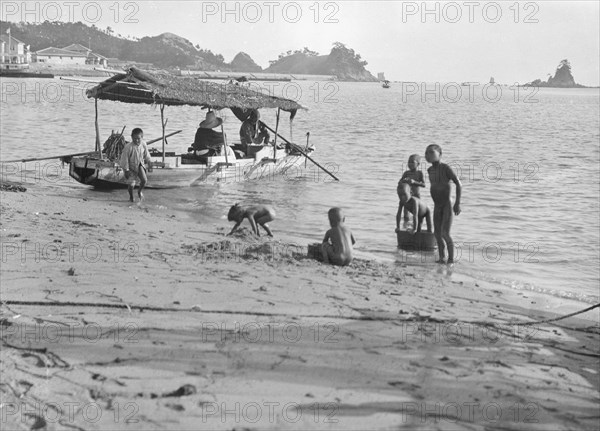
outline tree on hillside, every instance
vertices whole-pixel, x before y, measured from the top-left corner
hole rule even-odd
[[[369,63],[366,61],[362,60],[360,55],[355,53],[355,51],[346,47],[343,43],[339,42],[334,42],[332,50],[330,55],[333,55],[339,63],[355,64],[364,67]]]
[[[561,61],[557,68],[557,70],[559,70],[565,67],[567,68],[570,73],[571,69],[571,66],[568,60],[569,59],[565,59]]]

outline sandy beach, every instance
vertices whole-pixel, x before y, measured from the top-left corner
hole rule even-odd
[[[228,222],[200,225],[185,215],[153,204],[151,189],[143,205],[128,203],[125,190],[121,200],[107,203],[72,195],[69,190],[50,190],[27,184],[27,192],[4,190],[0,193],[2,257],[1,278],[1,429],[95,430],[188,429],[436,429],[447,430],[528,429],[551,430],[598,429],[600,392],[598,309],[553,323],[528,324],[585,309],[589,304],[486,283],[460,275],[444,265],[408,266],[358,258],[347,268],[331,267],[306,257],[307,244],[294,244],[277,235],[278,219],[272,225],[276,238],[254,238],[247,227],[227,238]]]

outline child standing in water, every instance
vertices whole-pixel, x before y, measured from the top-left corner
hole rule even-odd
[[[350,264],[353,258],[352,253],[355,241],[351,232],[344,224],[345,219],[340,208],[335,207],[328,210],[328,216],[331,228],[326,233],[322,245],[323,263],[330,263],[334,265],[343,266]]]
[[[433,165],[427,169],[431,186],[430,190],[432,198],[434,202],[434,212],[433,217],[434,233],[438,246],[439,258],[438,263],[444,263],[446,245],[448,249],[448,264],[454,264],[454,245],[450,233],[453,217],[453,213],[458,216],[461,212],[460,205],[462,187],[461,183],[449,165],[440,162],[442,153],[441,147],[435,143],[426,148],[425,156],[427,161]],[[456,199],[453,208],[450,200],[451,188],[450,181],[454,182],[456,189]]]
[[[133,194],[136,178],[139,178],[140,182],[138,193],[140,201],[144,199],[143,191],[147,181],[147,170],[151,172],[151,158],[146,144],[143,139],[143,132],[141,128],[136,128],[131,131],[132,142],[128,143],[124,148],[121,155],[120,164],[124,171],[124,174],[128,184],[128,190],[130,202],[134,202]],[[145,167],[147,163],[148,168]]]
[[[420,155],[414,154],[409,157],[408,164],[409,170],[405,171],[402,176],[398,184],[398,192],[399,190],[400,184],[405,183],[409,184],[411,187],[411,195],[417,198],[420,198],[420,188],[425,186],[424,178],[421,170],[417,170],[420,164],[421,159]]]
[[[407,183],[410,187],[410,194],[414,197],[420,200],[420,188],[425,186],[424,178],[422,171],[418,169],[421,159],[420,155],[414,154],[409,157],[408,164],[409,170],[405,171],[398,183],[397,192],[399,199],[401,200],[402,189],[403,189],[402,185]],[[405,211],[404,218],[404,223],[407,224],[409,220],[409,213]],[[416,218],[414,222],[416,228]],[[399,207],[399,212],[402,210]]]

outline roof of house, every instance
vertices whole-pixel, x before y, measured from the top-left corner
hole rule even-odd
[[[43,49],[36,52],[37,55],[56,55],[60,56],[81,57],[87,57],[87,54],[84,54],[79,52],[66,50],[64,49],[52,47],[48,47],[48,48]]]
[[[62,49],[71,51],[82,52],[86,52],[86,53],[91,51],[91,49],[84,46],[80,44],[76,43],[68,46],[62,48]]]
[[[9,38],[7,35],[3,34],[1,35],[0,36],[0,40],[4,42],[8,43]],[[25,46],[25,43],[11,36],[10,39],[11,40],[11,44],[16,42],[17,43],[24,44]]]
[[[88,56],[93,57],[99,58],[100,59],[104,59],[108,60],[107,57],[105,57],[101,55],[96,53],[90,52]]]

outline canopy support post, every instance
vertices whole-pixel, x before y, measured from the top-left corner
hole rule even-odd
[[[100,137],[98,119],[98,99],[96,96],[95,101],[95,131],[96,135],[95,144],[95,152],[98,152],[100,157]]]
[[[277,143],[278,129],[280,117],[280,108],[278,108],[276,118],[275,136],[274,141],[274,157],[272,158],[276,159],[277,151]]]
[[[167,123],[164,119],[164,104],[161,104],[160,108],[161,116],[162,137],[162,162],[164,167],[165,159],[165,148],[166,138],[165,134],[166,124]]]
[[[228,146],[225,132],[224,131],[223,122],[221,122],[221,131],[223,136],[224,142],[224,147],[223,147],[225,155],[226,163],[227,167],[229,167],[228,156]]]

